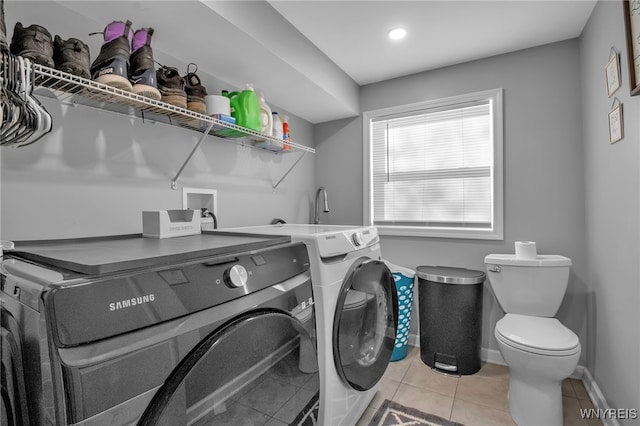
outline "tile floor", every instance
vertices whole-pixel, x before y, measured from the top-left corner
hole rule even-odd
[[[385,399],[390,399],[400,404],[411,407],[469,426],[490,426],[515,425],[509,413],[507,397],[508,393],[509,371],[508,367],[491,363],[484,364],[478,373],[457,378],[434,372],[421,361],[418,348],[411,346],[405,359],[391,363],[380,383],[378,392],[356,426],[367,426],[378,408]],[[601,421],[581,419],[579,408],[594,408],[581,381],[574,379],[565,379],[563,389],[564,426],[583,426],[602,425]]]

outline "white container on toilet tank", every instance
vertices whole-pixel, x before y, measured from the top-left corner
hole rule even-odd
[[[537,253],[536,243],[531,241],[515,241],[515,254],[517,259],[536,259]]]

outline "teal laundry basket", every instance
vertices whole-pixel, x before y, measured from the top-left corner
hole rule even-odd
[[[396,287],[398,302],[398,325],[395,343],[390,361],[397,361],[405,358],[407,354],[410,329],[415,275],[415,271],[385,261],[385,263],[392,273]]]

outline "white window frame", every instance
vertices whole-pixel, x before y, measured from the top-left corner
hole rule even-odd
[[[503,200],[504,196],[503,173],[503,88],[495,89],[428,101],[368,111],[363,113],[363,224],[368,225],[373,225],[373,216],[372,153],[370,137],[372,120],[383,118],[387,116],[407,114],[416,111],[435,110],[472,102],[489,100],[492,110],[493,124],[492,129],[493,135],[492,200],[492,226],[488,228],[470,228],[418,226],[377,225],[380,235],[430,237],[499,240],[504,240],[504,214]]]

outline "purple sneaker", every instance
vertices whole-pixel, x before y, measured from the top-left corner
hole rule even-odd
[[[135,31],[132,43],[132,52],[130,56],[130,67],[129,80],[133,85],[132,89],[134,93],[156,100],[161,100],[161,95],[157,87],[156,73],[151,45],[151,38],[154,32],[153,28],[143,28]]]
[[[115,21],[106,26],[104,32],[104,43],[101,48],[99,56],[94,60],[90,70],[93,80],[108,85],[124,90],[131,91],[132,86],[128,78],[128,71],[130,52],[130,46],[133,35],[131,28],[132,23],[129,21],[125,22]]]

